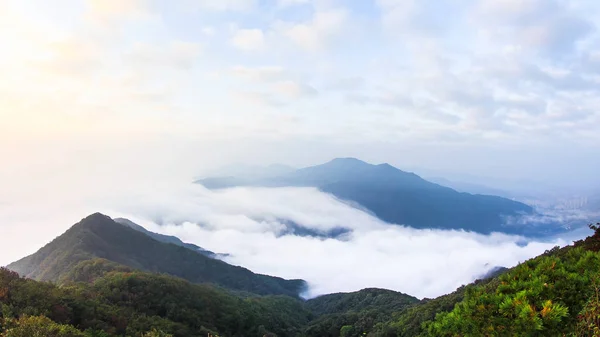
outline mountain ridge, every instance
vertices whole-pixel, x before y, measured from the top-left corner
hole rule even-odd
[[[290,280],[254,273],[244,268],[230,265],[222,261],[205,256],[188,248],[169,243],[160,242],[143,233],[122,225],[103,214],[95,213],[83,219],[68,230],[35,253],[7,266],[11,270],[29,278],[60,283],[72,268],[83,261],[99,258],[144,271],[163,273],[183,278],[194,283],[213,283],[229,289],[265,295],[270,294],[278,294],[298,297],[307,285],[304,280]]]
[[[340,199],[357,203],[381,219],[389,223],[410,226],[418,229],[429,228],[466,230],[486,234],[497,232],[512,234],[539,235],[540,228],[532,229],[532,233],[527,232],[529,229],[522,226],[508,225],[508,219],[534,214],[534,208],[520,202],[497,196],[464,193],[426,180],[414,173],[403,171],[387,163],[373,165],[355,158],[335,158],[325,164],[298,169],[286,174],[257,179],[249,177],[209,177],[195,181],[210,189],[238,187],[315,187]]]
[[[218,258],[227,256],[227,254],[218,254],[211,251],[205,249],[194,244],[188,243],[183,242],[182,240],[175,236],[166,235],[152,232],[128,219],[124,218],[114,218],[113,220],[118,223],[143,233],[153,238],[158,241],[166,243],[170,243],[190,249],[211,258]]]

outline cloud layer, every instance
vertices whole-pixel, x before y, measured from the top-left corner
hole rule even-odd
[[[353,291],[368,287],[378,287],[392,289],[421,297],[433,297],[450,292],[482,275],[495,266],[512,266],[566,241],[531,242],[524,247],[522,238],[498,234],[487,236],[457,231],[419,230],[388,224],[329,195],[310,188],[252,189],[240,188],[211,192],[197,185],[180,191],[178,195],[156,192],[119,205],[116,215],[128,217],[154,231],[177,236],[184,240],[216,252],[232,254],[225,261],[244,266],[256,272],[290,278],[304,278],[310,283],[309,297],[332,292]],[[316,233],[325,233],[334,229],[345,228],[351,231],[335,239],[327,239],[317,236],[294,235],[289,226],[290,222]]]

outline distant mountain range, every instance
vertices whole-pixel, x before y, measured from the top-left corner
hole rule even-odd
[[[279,170],[279,174],[271,174],[270,169],[257,174],[255,169],[251,175],[223,176],[209,177],[195,181],[210,189],[218,189],[245,186],[268,187],[315,187],[338,198],[359,204],[386,222],[420,228],[459,229],[481,233],[500,232],[515,234],[528,234],[527,229],[522,226],[508,226],[507,218],[534,214],[533,208],[523,203],[496,196],[464,193],[426,180],[413,173],[405,172],[387,164],[374,165],[352,158],[340,158],[321,165],[294,170]]]
[[[229,289],[263,295],[274,294],[298,297],[307,285],[304,280],[290,280],[253,273],[245,268],[230,265],[222,261],[208,257],[205,251],[199,251],[196,246],[185,246],[178,242],[164,243],[165,237],[143,230],[130,229],[131,224],[125,225],[116,222],[107,216],[98,213],[85,218],[66,232],[33,254],[9,265],[8,268],[26,277],[41,281],[49,281],[61,283],[68,280],[69,272],[79,264],[91,260],[101,258],[125,266],[139,270],[173,275],[195,283],[212,283]]]
[[[445,178],[439,177],[427,177],[425,179],[431,182],[444,186],[451,188],[459,192],[463,192],[472,194],[493,195],[502,197],[507,198],[511,198],[512,196],[510,192],[479,184],[461,181],[451,180]]]

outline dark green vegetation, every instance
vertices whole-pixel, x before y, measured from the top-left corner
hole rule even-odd
[[[334,160],[322,165],[301,169],[281,175],[257,178],[251,177],[233,177],[211,178],[196,181],[208,188],[224,188],[236,186],[264,186],[271,187],[294,186],[305,186],[316,187],[341,199],[358,203],[372,212],[386,222],[406,225],[416,228],[430,228],[461,229],[484,233],[495,231],[509,233],[528,234],[522,226],[504,226],[507,216],[516,216],[533,213],[533,209],[525,204],[501,197],[463,193],[425,180],[415,174],[402,171],[387,164],[373,165],[351,158]]]
[[[358,336],[373,329],[376,324],[391,320],[393,313],[404,309],[419,302],[417,298],[393,291],[380,289],[365,289],[358,292],[350,293],[341,293],[322,296],[308,301],[307,306],[317,317],[308,327],[305,331],[304,336],[339,336],[343,328],[345,336]]]
[[[165,243],[170,243],[175,245],[184,247],[200,253],[206,256],[214,258],[218,255],[213,252],[209,251],[196,245],[188,243],[185,243],[178,238],[174,236],[170,236],[152,232],[147,230],[143,227],[127,219],[121,218],[117,218],[113,220],[118,223],[143,233],[149,236],[158,241]]]
[[[259,296],[239,297],[222,289],[207,285],[196,285],[174,277],[134,271],[106,271],[115,264],[104,260],[90,260],[80,263],[77,274],[81,280],[95,279],[93,282],[69,282],[59,286],[22,278],[15,273],[6,269],[0,269],[0,302],[2,306],[0,325],[6,329],[17,327],[20,323],[33,321],[46,331],[54,329],[58,326],[66,332],[55,336],[140,336],[153,330],[174,336],[205,336],[209,333],[220,336],[336,336],[344,325],[363,326],[368,329],[394,311],[419,301],[414,298],[403,294],[385,290],[369,289],[354,293],[330,295],[306,302],[286,296]],[[331,333],[321,334],[318,329],[332,329]],[[340,317],[345,323],[339,326],[341,320],[331,321],[333,317]],[[312,321],[320,315],[324,319]]]
[[[182,337],[195,336],[205,336],[209,333],[227,336],[262,336],[269,332],[284,336],[296,335],[312,316],[304,307],[301,301],[287,296],[274,296],[241,298],[214,287],[206,285],[194,285],[175,277],[139,272],[110,272],[90,283],[75,283],[61,286],[20,278],[16,273],[0,269],[0,301],[2,305],[2,326],[9,327],[30,316],[43,316],[58,324],[75,327],[78,332],[71,332],[74,328],[64,328],[67,332],[59,336],[91,336],[137,336],[155,330]],[[4,336],[18,336],[11,333],[9,328]],[[97,266],[103,263],[91,262]],[[91,274],[99,274],[102,270]]]
[[[239,336],[346,337],[369,336],[600,336],[600,229],[594,225],[595,234],[571,246],[553,249],[540,256],[484,280],[477,281],[439,298],[421,300],[401,293],[379,289],[365,289],[358,292],[327,295],[307,301],[283,294],[260,296],[267,286],[257,286],[251,281],[242,288],[239,282],[227,283],[218,274],[228,272],[232,266],[210,269],[212,284],[193,284],[183,279],[164,274],[154,274],[141,253],[129,256],[111,231],[116,231],[133,245],[166,252],[163,246],[192,253],[208,261],[220,262],[186,248],[159,242],[147,236],[155,245],[139,246],[144,241],[136,235],[145,235],[115,223],[107,217],[97,214],[85,219],[66,233],[41,250],[41,257],[25,259],[26,264],[13,264],[30,268],[30,275],[55,281],[49,283],[26,279],[7,269],[0,269],[0,337],[35,337],[178,336]],[[116,251],[102,253],[105,231],[116,241],[107,247]],[[95,256],[81,247],[94,247]],[[242,269],[252,279],[258,276]],[[197,267],[207,268],[208,262]],[[209,278],[204,275],[197,283]]]
[[[296,298],[305,287],[305,282],[301,280],[285,280],[281,278],[255,274],[244,268],[233,266],[221,261],[210,258],[190,249],[176,245],[159,242],[147,235],[117,223],[110,218],[101,214],[94,214],[84,219],[34,254],[9,265],[8,268],[17,272],[21,275],[37,280],[61,283],[68,280],[64,279],[80,262],[97,258],[105,259],[125,266],[144,271],[168,274],[182,278],[194,283],[212,283],[229,289],[243,291],[263,295],[288,295]]]

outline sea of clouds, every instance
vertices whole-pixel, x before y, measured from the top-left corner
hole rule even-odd
[[[525,238],[497,233],[489,235],[443,230],[418,230],[403,226],[387,224],[368,213],[313,188],[238,188],[216,191],[211,191],[197,185],[183,187],[175,192],[145,194],[133,199],[121,200],[118,207],[108,211],[109,215],[126,217],[153,231],[180,237],[183,241],[193,243],[215,252],[229,254],[224,261],[246,267],[256,272],[284,277],[305,279],[311,285],[305,296],[311,297],[334,292],[359,290],[368,287],[393,289],[419,297],[435,297],[452,291],[461,285],[469,283],[496,266],[510,267],[555,246],[569,244],[568,239],[556,238],[544,241],[525,242]],[[346,233],[335,238],[328,238],[321,235],[338,228],[349,229]],[[290,222],[315,234],[311,235],[296,235],[289,227]]]
[[[202,185],[184,184],[165,184],[112,191],[108,187],[103,193],[86,196],[64,193],[61,198],[43,197],[33,204],[32,197],[0,204],[0,265],[4,265],[35,251],[85,216],[98,211],[113,217],[125,217],[155,232],[177,236],[186,242],[193,243],[212,251],[229,255],[223,258],[226,262],[245,267],[255,272],[289,278],[307,280],[309,288],[303,296],[312,297],[327,293],[353,291],[369,287],[387,288],[420,297],[434,297],[451,292],[462,285],[470,283],[496,266],[511,267],[554,246],[570,244],[570,238],[565,237],[529,242],[525,238],[497,233],[486,235],[458,231],[436,230],[418,230],[399,225],[385,223],[367,212],[312,188],[237,188],[215,191],[207,190]],[[329,239],[325,234],[336,229],[347,229],[341,235]],[[584,232],[575,236],[585,236]]]

